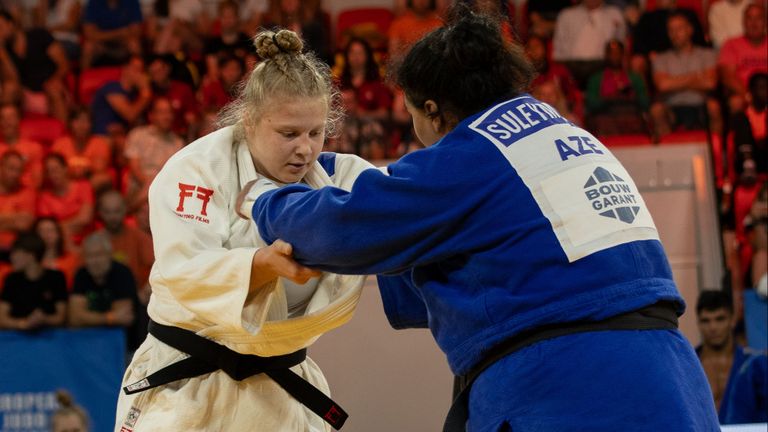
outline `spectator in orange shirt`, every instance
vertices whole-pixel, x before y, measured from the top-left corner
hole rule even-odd
[[[442,21],[435,11],[435,4],[434,0],[408,0],[406,11],[392,22],[388,33],[389,39],[389,56],[393,58],[405,52],[414,43],[431,31],[443,25]]]
[[[61,223],[65,236],[65,241],[69,244],[78,244],[93,220],[94,207],[93,202],[93,191],[90,183],[84,180],[70,180],[67,171],[67,163],[63,156],[52,152],[44,159],[45,180],[38,199],[36,214],[41,217],[49,216],[54,218]]]
[[[60,138],[55,141],[50,149],[51,153],[57,153],[63,156],[66,160],[71,178],[79,180],[89,180],[95,190],[110,184],[112,180],[110,174],[111,150],[110,145],[105,137],[91,134],[92,123],[89,110],[85,107],[80,107],[71,112],[69,126],[69,135]]]
[[[20,137],[20,110],[16,105],[8,103],[0,106],[0,155],[11,149],[15,150],[24,157],[25,166],[25,170],[22,177],[22,184],[36,188],[39,187],[42,179],[42,161],[44,154],[44,150],[41,144],[37,142],[24,139]]]
[[[22,185],[21,180],[24,162],[22,157],[17,151],[8,151],[0,157],[0,261],[7,261],[11,245],[18,234],[31,228],[34,221],[35,203],[35,193],[33,189]]]
[[[71,291],[73,284],[75,272],[81,264],[79,254],[74,252],[65,244],[63,231],[61,226],[57,220],[51,217],[41,217],[35,223],[33,229],[43,240],[45,244],[45,254],[44,252],[42,263],[45,268],[58,270],[64,273],[67,285],[67,289]]]
[[[112,255],[114,260],[128,266],[135,277],[139,298],[146,306],[151,291],[148,282],[149,273],[154,260],[152,238],[145,232],[134,226],[127,225],[125,220],[127,212],[127,205],[122,195],[117,190],[108,190],[101,194],[98,200],[98,214],[105,227],[98,232],[105,232],[110,238],[112,245]]]

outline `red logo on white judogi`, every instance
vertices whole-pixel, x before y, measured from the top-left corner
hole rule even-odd
[[[179,201],[176,210],[177,214],[188,218],[191,216],[195,219],[207,223],[210,221],[204,216],[207,216],[207,206],[214,192],[214,190],[195,185],[187,184],[179,182],[178,184],[179,190]],[[180,214],[185,212],[185,202],[186,198],[194,197],[193,196],[202,202],[199,214],[198,216],[189,215],[182,215]]]

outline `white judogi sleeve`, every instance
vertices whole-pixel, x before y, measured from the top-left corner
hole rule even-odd
[[[150,278],[157,300],[156,305],[160,310],[159,316],[153,318],[162,322],[164,317],[177,316],[168,325],[183,325],[190,320],[201,321],[204,326],[221,326],[231,331],[242,330],[253,332],[258,329],[241,318],[248,293],[251,264],[256,247],[227,248],[230,237],[230,192],[224,189],[235,179],[215,178],[213,171],[192,158],[182,157],[170,160],[150,187],[151,226],[154,239],[156,260]],[[178,307],[166,314],[163,305]],[[222,166],[219,175],[229,172],[229,167]],[[182,311],[187,311],[189,316],[178,316]]]
[[[350,154],[335,154],[335,170],[334,174],[331,178],[333,185],[342,189],[350,190],[361,172],[376,167],[366,160],[356,155]]]

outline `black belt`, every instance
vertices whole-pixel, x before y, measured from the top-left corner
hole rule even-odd
[[[219,370],[223,370],[228,376],[237,381],[262,373],[266,374],[294,398],[336,429],[341,429],[348,416],[342,408],[321,391],[289,369],[305,360],[306,356],[306,348],[283,356],[267,357],[240,354],[226,347],[198,335],[191,331],[163,325],[150,320],[149,333],[162,342],[191,356],[155,372],[143,379],[123,388],[124,392],[129,395],[182,379],[191,378]]]
[[[520,333],[492,348],[481,361],[465,375],[455,377],[453,393],[454,399],[444,423],[443,432],[464,432],[469,415],[468,408],[469,393],[473,382],[482,372],[497,361],[525,347],[544,340],[575,333],[611,330],[647,330],[676,329],[678,325],[677,315],[675,303],[663,301],[644,308],[598,321],[587,322],[581,321],[555,324],[539,327]]]

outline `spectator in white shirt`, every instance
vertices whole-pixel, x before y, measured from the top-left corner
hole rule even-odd
[[[722,0],[713,2],[709,10],[708,18],[710,38],[716,49],[720,48],[726,40],[743,34],[743,25],[742,18],[746,7],[750,4],[750,0]]]
[[[620,10],[613,6],[604,5],[602,0],[583,0],[580,4],[564,9],[557,18],[553,41],[553,59],[562,63],[570,69],[580,86],[584,88],[588,77],[601,68],[606,43],[611,40],[624,40],[626,35],[626,25]]]

